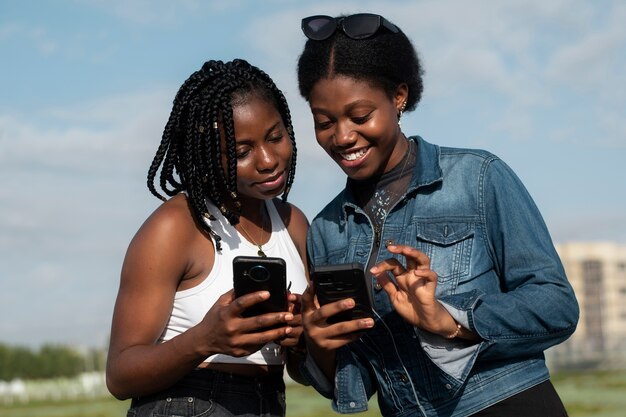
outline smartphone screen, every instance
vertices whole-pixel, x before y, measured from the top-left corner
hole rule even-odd
[[[282,258],[243,256],[238,256],[233,259],[233,285],[236,297],[257,291],[266,290],[270,292],[270,298],[264,301],[254,305],[244,311],[242,316],[249,317],[271,312],[280,312],[287,311],[286,268],[286,263]]]
[[[355,306],[353,309],[341,312],[329,318],[327,321],[330,324],[373,316],[371,292],[365,278],[362,265],[357,263],[350,263],[346,264],[342,264],[318,266],[314,268],[313,278],[316,295],[321,306],[329,303],[348,298],[355,299]]]

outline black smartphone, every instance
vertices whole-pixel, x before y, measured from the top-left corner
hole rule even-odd
[[[233,259],[232,265],[233,269],[233,285],[236,298],[257,291],[266,290],[270,292],[270,298],[254,305],[244,311],[242,316],[249,317],[271,312],[282,312],[287,311],[286,264],[283,258],[247,256],[238,256]]]
[[[348,298],[355,299],[355,305],[353,309],[338,313],[326,320],[330,324],[362,318],[373,317],[373,303],[370,289],[365,277],[362,264],[357,263],[316,266],[313,273],[313,280],[318,302],[322,305]]]

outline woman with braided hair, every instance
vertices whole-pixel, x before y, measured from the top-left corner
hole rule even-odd
[[[282,416],[285,412],[283,372],[285,363],[302,356],[287,354],[298,352],[302,332],[299,299],[307,284],[305,243],[308,221],[300,210],[286,201],[295,173],[296,149],[290,113],[284,96],[267,74],[243,60],[228,62],[208,61],[185,81],[177,93],[162,139],[148,174],[148,187],[153,194],[164,201],[144,223],[130,243],[122,269],[120,286],[114,311],[107,367],[107,385],[112,394],[119,399],[133,398],[128,416],[162,415],[195,416],[202,415],[229,416]],[[280,257],[286,261],[291,290],[288,311],[244,317],[242,311],[270,297],[266,290],[234,298],[232,260],[237,255]],[[160,192],[154,185],[158,175]]]

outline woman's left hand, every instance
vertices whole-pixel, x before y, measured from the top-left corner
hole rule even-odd
[[[396,258],[390,258],[379,263],[369,270],[375,276],[378,282],[388,294],[392,304],[397,313],[414,326],[432,332],[437,333],[449,326],[450,315],[438,301],[435,296],[437,284],[437,274],[430,269],[430,260],[426,254],[412,247],[404,245],[391,245],[386,248],[390,253],[402,255],[406,260],[406,269]],[[396,284],[389,276],[389,271],[395,276]]]

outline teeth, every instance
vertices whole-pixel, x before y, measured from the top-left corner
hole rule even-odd
[[[353,161],[364,156],[367,152],[367,148],[363,148],[356,152],[350,153],[340,153],[340,156],[345,160],[349,161]]]

